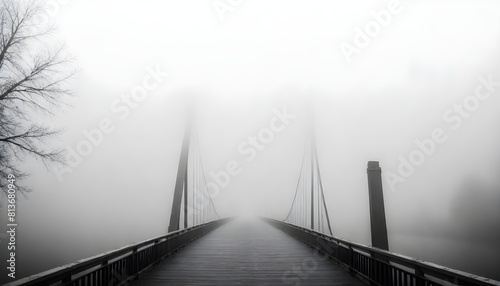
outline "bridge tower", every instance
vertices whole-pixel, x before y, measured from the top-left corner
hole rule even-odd
[[[386,220],[384,202],[381,173],[381,169],[378,161],[369,161],[367,169],[368,179],[369,201],[372,246],[386,250],[389,250]]]
[[[204,172],[196,132],[192,129],[191,118],[188,119],[184,133],[178,167],[170,218],[170,222],[168,228],[168,232],[176,231],[182,228],[186,228],[208,222],[219,218],[211,197]]]
[[[184,197],[184,228],[187,228],[188,216],[187,212],[188,210],[188,182],[187,178],[188,168],[188,158],[190,142],[191,132],[191,127],[189,123],[185,129],[180,157],[178,167],[176,182],[174,190],[174,197],[172,203],[170,222],[168,229],[168,232],[178,231],[180,226],[181,209],[182,201]]]
[[[332,231],[326,203],[324,193],[317,151],[315,132],[312,113],[309,109],[307,114],[308,124],[308,130],[304,146],[304,151],[296,190],[292,205],[285,221],[296,225],[332,235]]]

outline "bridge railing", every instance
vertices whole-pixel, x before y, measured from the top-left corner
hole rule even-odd
[[[57,285],[86,286],[105,286],[125,285],[132,280],[136,278],[143,272],[170,254],[194,240],[214,229],[226,222],[226,218],[181,230],[170,233],[166,235],[154,238],[138,243],[123,247],[119,249],[88,258],[21,279],[5,285],[11,286],[18,285],[42,285],[53,286]]]
[[[347,268],[351,274],[355,275],[367,281],[372,285],[419,286],[450,285],[478,285],[485,286],[500,285],[500,282],[464,272],[444,267],[433,263],[427,262],[410,257],[394,253],[373,247],[351,242],[316,232],[312,230],[294,225],[285,222],[272,219],[265,219],[271,224],[292,236],[306,243],[319,251],[328,254],[329,257]]]

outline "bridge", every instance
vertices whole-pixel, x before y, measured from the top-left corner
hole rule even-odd
[[[220,218],[212,201],[202,163],[198,143],[190,128],[186,128],[180,154],[169,225],[167,234],[56,268],[12,282],[5,285],[72,285],[76,286],[93,285],[265,285],[401,285],[420,286],[449,285],[500,285],[500,282],[395,253],[389,250],[380,166],[375,160],[367,163],[367,172],[371,233],[371,245],[365,245],[337,238],[331,226],[323,187],[314,134],[309,138],[304,150],[301,167],[293,195],[293,201],[287,216],[280,220],[264,217],[254,220],[246,218]]]

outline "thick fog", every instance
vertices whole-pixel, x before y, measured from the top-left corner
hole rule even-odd
[[[70,83],[75,95],[67,99],[69,105],[56,112],[56,118],[38,118],[67,130],[52,143],[68,150],[70,165],[65,169],[50,167],[48,171],[40,161],[28,159],[20,166],[32,175],[24,182],[35,191],[17,203],[19,278],[166,233],[187,114],[193,114],[206,179],[213,182],[217,173],[227,170],[228,162],[237,161],[241,170],[211,198],[220,216],[255,215],[284,219],[293,201],[308,127],[306,117],[308,106],[313,110],[320,168],[334,236],[370,245],[368,194],[366,168],[368,160],[381,162],[390,250],[453,268],[500,280],[497,269],[500,262],[500,59],[500,1],[421,1],[411,0],[391,1],[263,1],[225,1],[51,0],[48,4],[49,22],[58,26],[53,42],[64,42],[80,71]],[[259,150],[248,143],[278,115],[283,128]],[[94,129],[101,129],[102,140],[83,146]],[[147,93],[132,97],[139,88]]]

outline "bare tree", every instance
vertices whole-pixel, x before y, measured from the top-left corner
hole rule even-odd
[[[18,180],[28,175],[20,169],[19,164],[30,156],[40,160],[47,166],[53,163],[64,163],[62,159],[62,150],[51,148],[49,143],[52,138],[59,134],[61,130],[48,127],[35,120],[35,114],[54,115],[54,111],[63,105],[63,97],[71,93],[66,87],[67,80],[76,73],[68,68],[71,60],[63,55],[63,49],[50,47],[48,38],[53,27],[36,27],[36,17],[44,13],[43,9],[33,1],[28,2],[16,0],[2,0],[0,8],[0,188],[3,192],[7,191],[7,177],[9,173],[14,174]],[[18,190],[25,194],[31,190],[18,184]]]

